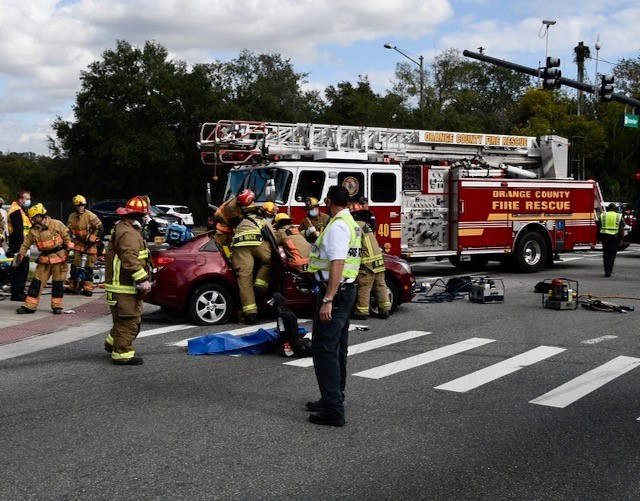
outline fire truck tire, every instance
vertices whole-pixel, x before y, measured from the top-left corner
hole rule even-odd
[[[190,296],[188,303],[188,314],[191,321],[196,325],[216,325],[226,323],[233,312],[234,306],[233,296],[224,286],[213,283],[206,283],[196,288]]]
[[[387,276],[386,279],[387,284],[387,288],[389,292],[391,305],[391,313],[395,312],[399,305],[399,299],[400,299],[398,287],[394,281]],[[370,297],[370,310],[374,315],[378,315],[378,310],[376,302],[373,293]]]
[[[482,270],[486,266],[489,261],[489,258],[485,256],[471,256],[471,259],[468,261],[461,261],[459,256],[450,256],[449,259],[450,263],[460,270],[465,271]]]
[[[517,269],[522,272],[529,273],[537,272],[543,268],[547,262],[548,258],[548,252],[547,245],[543,237],[537,233],[533,232],[528,232],[521,236],[517,244],[515,255],[515,260],[517,265]]]

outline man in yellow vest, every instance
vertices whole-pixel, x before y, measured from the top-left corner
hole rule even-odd
[[[613,272],[614,263],[616,258],[618,248],[623,237],[624,231],[624,222],[622,216],[618,211],[615,203],[610,203],[606,211],[601,214],[600,219],[600,234],[603,251],[603,260],[605,277],[610,277]]]
[[[331,218],[313,246],[308,267],[309,272],[316,273],[321,285],[313,323],[312,342],[312,353],[315,372],[321,396],[320,400],[307,402],[307,409],[318,413],[309,415],[309,421],[314,424],[333,426],[343,426],[345,422],[344,399],[348,342],[349,319],[356,296],[356,280],[361,264],[361,230],[348,210],[349,193],[345,187],[335,185],[330,187],[325,201],[328,212]]]
[[[143,359],[136,356],[132,345],[140,330],[144,296],[150,291],[151,287],[149,271],[151,267],[151,256],[142,235],[144,217],[149,214],[149,204],[144,198],[136,196],[130,199],[125,206],[118,208],[116,212],[122,218],[114,227],[106,254],[105,287],[107,303],[110,307],[113,320],[113,326],[105,341],[105,349],[111,353],[112,362],[117,365],[143,365]]]
[[[14,257],[18,253],[23,242],[31,227],[31,222],[26,212],[31,204],[31,195],[29,190],[20,190],[17,194],[16,200],[12,203],[7,215],[8,248],[7,253],[8,258]],[[27,253],[17,266],[12,266],[10,274],[11,292],[11,300],[22,302],[26,299],[25,287],[29,271],[29,258],[30,252]]]
[[[16,256],[17,266],[22,260],[27,260],[26,256],[31,246],[35,245],[40,253],[37,262],[33,278],[31,282],[23,305],[17,309],[17,314],[31,314],[35,312],[38,306],[43,289],[51,276],[52,280],[51,307],[54,314],[61,314],[63,307],[63,284],[68,272],[67,260],[69,251],[72,247],[71,238],[68,230],[63,223],[48,216],[46,208],[40,202],[28,209],[28,215],[33,224],[26,236]]]

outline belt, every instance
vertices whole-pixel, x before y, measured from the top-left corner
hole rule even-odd
[[[60,251],[65,249],[66,248],[62,246],[58,246],[52,249],[46,250],[41,251],[40,254],[44,256],[47,256],[51,254],[56,253]]]
[[[351,282],[341,282],[338,288],[338,291],[343,290],[347,290],[351,288],[356,286],[356,284],[355,280]],[[320,282],[320,285],[326,289],[328,283],[327,281],[324,281]]]

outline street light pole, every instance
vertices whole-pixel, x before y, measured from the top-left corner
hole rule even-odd
[[[420,72],[420,99],[419,106],[422,117],[424,108],[424,58],[422,55],[418,56],[418,61],[404,52],[396,46],[386,43],[383,48],[391,49],[396,51],[411,61],[419,66]]]

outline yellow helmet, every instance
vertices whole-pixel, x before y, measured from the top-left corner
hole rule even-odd
[[[278,211],[277,207],[275,203],[270,201],[268,201],[263,204],[261,210],[264,214],[274,216]]]
[[[72,204],[75,206],[81,205],[85,205],[87,204],[86,199],[85,197],[79,194],[75,196],[74,196],[72,200]]]
[[[282,212],[277,214],[274,219],[275,223],[278,223],[282,221],[291,221],[291,217],[286,213]]]
[[[37,215],[44,215],[48,212],[42,203],[38,203],[33,206],[31,206],[28,210],[28,214],[29,218],[32,218]]]
[[[319,206],[319,202],[317,198],[312,197],[308,197],[306,198],[305,199],[305,209],[308,210],[315,208]]]

